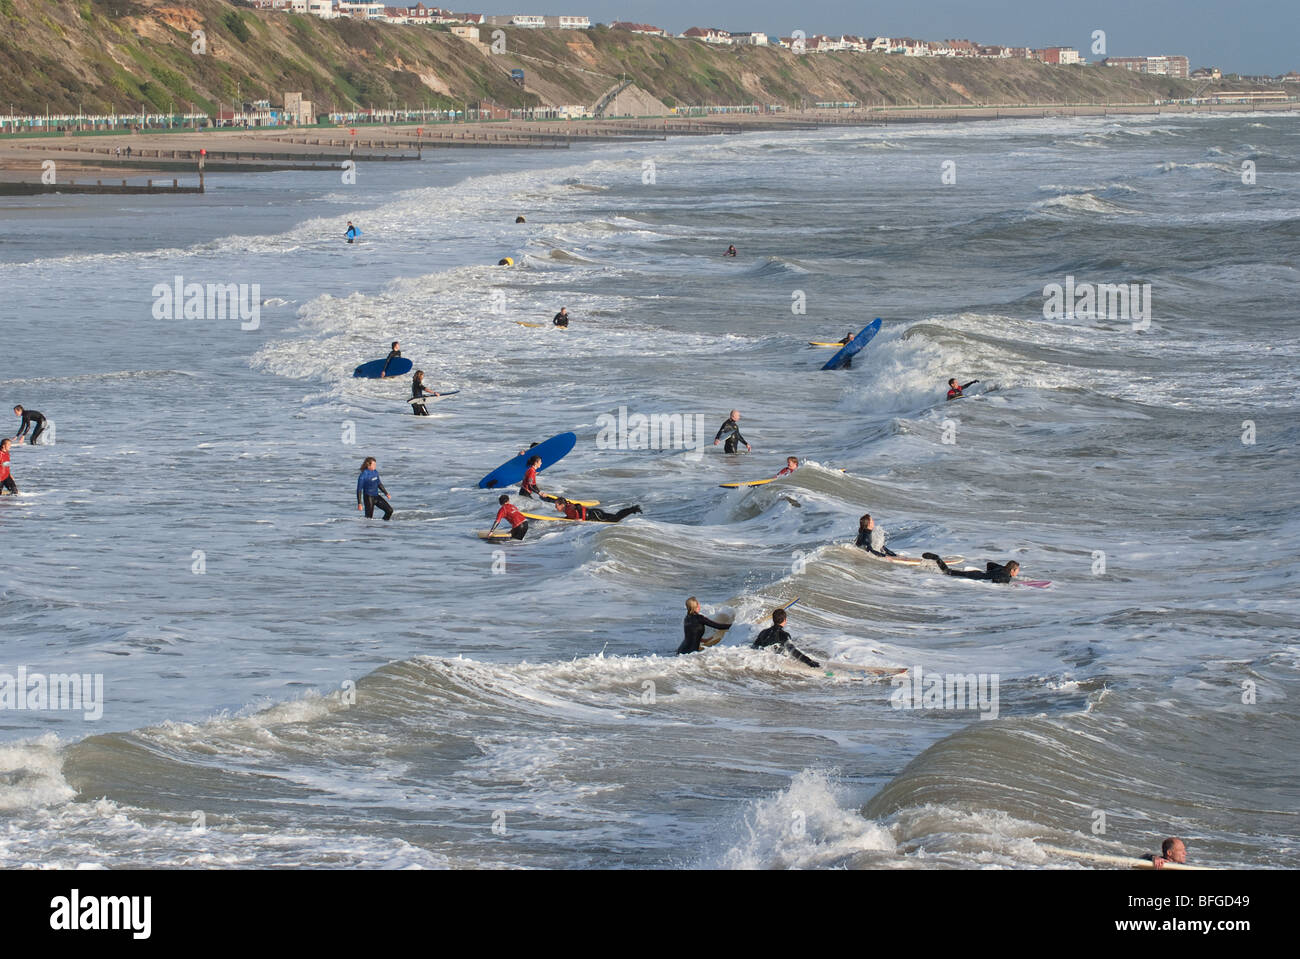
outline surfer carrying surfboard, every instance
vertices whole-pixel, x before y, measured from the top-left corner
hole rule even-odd
[[[716,622],[703,616],[700,612],[700,603],[696,597],[691,597],[686,600],[686,608],[687,612],[684,621],[684,638],[676,653],[680,655],[699,651],[701,641],[707,628],[726,630],[730,628],[731,624]]]
[[[35,445],[39,436],[44,432],[46,421],[44,415],[37,411],[26,409],[20,405],[16,405],[13,412],[21,418],[20,428],[14,438],[20,446],[26,441],[27,445]],[[34,427],[30,437],[25,439],[25,434]]]
[[[553,317],[553,325],[557,327],[568,328],[570,316],[567,311],[567,307],[562,307],[560,311]]]
[[[10,451],[11,442],[10,438],[4,438],[0,443],[0,495],[17,495],[19,491],[11,475],[10,468]]]
[[[412,399],[428,396],[438,397],[440,394],[436,392],[431,392],[424,386],[424,371],[418,369],[413,376],[412,385]],[[421,403],[413,403],[412,408],[415,415],[424,416],[430,415],[425,404]]]
[[[348,221],[347,228],[345,235],[349,244],[353,243],[355,239],[359,234],[359,232],[352,222],[353,221]]]
[[[400,344],[398,341],[393,341],[391,345],[391,349],[386,358],[384,366],[379,375],[382,378],[386,377],[388,367],[393,360],[401,357]]]
[[[571,502],[563,497],[556,497],[554,501],[557,510],[565,515],[568,519],[591,522],[616,523],[630,515],[642,513],[642,508],[638,505],[624,508],[613,514],[598,508],[584,506],[580,504]]]
[[[869,514],[864,514],[860,519],[855,545],[866,550],[874,555],[884,557],[893,557],[898,555],[885,546],[885,534],[883,530],[876,527],[873,517]]]
[[[949,400],[960,398],[964,395],[963,391],[979,382],[979,380],[973,380],[965,384],[959,385],[957,378],[951,378],[948,382],[949,390],[948,388],[946,399]]]
[[[792,643],[789,633],[783,628],[788,616],[784,607],[774,611],[772,615],[773,625],[759,633],[752,645],[754,649],[771,648],[776,652],[784,653],[813,668],[820,668],[821,664],[802,653]]]
[[[731,410],[728,418],[722,425],[716,435],[713,445],[717,445],[724,435],[728,436],[723,450],[730,455],[738,452],[738,445],[743,443],[746,447],[747,452],[752,452],[752,448],[740,433],[738,424],[741,414],[736,410]]]
[[[375,507],[383,511],[383,521],[390,521],[394,510],[384,497],[391,495],[380,479],[377,470],[377,460],[373,457],[368,457],[363,461],[357,484],[357,508],[364,511],[366,518],[373,518]]]
[[[941,572],[951,576],[977,580],[983,580],[1003,584],[1010,583],[1019,573],[1020,565],[1017,561],[1011,560],[1004,564],[999,564],[991,561],[987,562],[985,570],[959,570],[951,569],[941,557],[934,553],[922,553],[922,558],[936,562]]]
[[[500,506],[494,523],[489,533],[495,530],[502,520],[509,522],[512,528],[510,534],[513,539],[522,540],[528,532],[529,522],[516,507],[510,504],[508,494],[502,494],[498,501]]]

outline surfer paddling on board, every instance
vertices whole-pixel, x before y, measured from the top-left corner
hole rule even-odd
[[[729,245],[728,250],[722,255],[725,257],[733,257],[733,258],[737,256],[737,248],[733,245]]]
[[[10,471],[10,446],[12,441],[8,438],[4,438],[0,443],[0,495],[17,495],[19,491]]]
[[[700,604],[697,598],[691,597],[686,600],[686,608],[687,612],[684,621],[684,637],[683,641],[676,651],[678,655],[697,652],[700,650],[701,641],[707,628],[726,630],[730,628],[731,624],[716,622],[705,617],[700,612]]]
[[[641,507],[636,505],[622,509],[615,514],[593,507],[587,507],[569,501],[563,497],[556,497],[554,501],[557,510],[565,515],[568,519],[584,521],[608,523],[616,523],[630,515],[642,513]]]
[[[569,315],[566,307],[562,307],[560,311],[553,317],[553,325],[557,327],[566,328],[569,326]]]
[[[774,478],[778,478],[789,475],[798,469],[800,464],[797,457],[789,456],[786,461],[786,467],[779,471]]]
[[[384,513],[383,520],[390,521],[394,510],[384,497],[391,495],[382,482],[377,471],[377,460],[373,457],[367,457],[363,462],[357,485],[358,510],[364,509],[365,518],[373,518],[376,506]]]
[[[353,221],[348,221],[347,228],[345,235],[349,244],[353,243],[359,232],[352,222]]]
[[[412,385],[412,399],[428,396],[439,397],[439,393],[429,391],[424,383],[424,371],[418,369],[413,376]],[[414,415],[425,416],[430,416],[425,403],[412,403]]]
[[[897,554],[885,546],[885,534],[883,530],[876,527],[873,517],[869,514],[864,514],[860,519],[855,545],[866,550],[874,555],[884,557],[893,557]]]
[[[724,435],[728,436],[723,450],[729,454],[737,454],[739,444],[745,444],[747,452],[752,452],[752,448],[740,433],[738,424],[741,414],[736,410],[731,410],[728,418],[722,425],[716,435],[713,445],[717,445]]]
[[[393,360],[401,357],[400,343],[393,340],[390,351],[386,358],[384,366],[380,373],[380,377],[384,378],[389,365]]]
[[[820,668],[821,664],[802,653],[792,643],[790,635],[783,627],[787,620],[786,610],[782,608],[774,611],[772,615],[773,625],[759,633],[752,645],[754,649],[771,648],[776,652],[784,653],[813,668]]]
[[[1007,584],[1018,575],[1021,566],[1017,561],[1011,560],[1004,564],[999,564],[991,561],[987,562],[985,570],[952,570],[938,554],[928,553],[921,554],[924,559],[934,561],[942,572],[949,576]]]
[[[20,428],[14,438],[20,446],[26,441],[27,445],[35,445],[39,436],[44,432],[46,421],[45,416],[38,411],[27,409],[20,405],[16,405],[13,409],[14,413],[21,418]],[[29,429],[33,429],[30,438],[25,437]]]
[[[978,383],[980,380],[973,380],[959,386],[957,378],[951,378],[948,382],[949,388],[945,399],[950,400],[960,398],[964,395],[964,390]]]
[[[1154,869],[1162,869],[1167,863],[1180,864],[1185,864],[1187,859],[1186,847],[1184,841],[1176,837],[1169,837],[1163,841],[1160,854],[1150,854],[1144,857],[1152,862]]]
[[[493,532],[503,519],[511,525],[511,538],[518,540],[524,539],[529,527],[528,521],[517,508],[510,503],[508,494],[502,494],[498,501],[500,506],[494,524],[489,532]]]

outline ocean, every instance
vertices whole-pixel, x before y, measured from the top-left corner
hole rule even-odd
[[[1029,120],[858,128],[578,145],[566,152],[431,151],[420,164],[362,165],[354,185],[317,172],[211,177],[204,197],[43,197],[0,200],[4,417],[19,403],[50,418],[54,443],[11,451],[20,496],[0,498],[0,867],[1089,868],[1050,857],[1039,845],[1136,856],[1183,836],[1192,864],[1297,867],[1300,640],[1296,623],[1300,406],[1291,379],[1300,341],[1300,124],[1292,113]],[[483,543],[497,500],[477,480],[532,442],[575,431],[576,449],[541,475],[542,488],[645,511],[617,525],[534,524],[524,542]],[[870,511],[899,554],[939,553],[966,567],[1015,558],[1044,589],[970,581],[876,560],[852,546],[859,516]],[[462,391],[410,416],[408,379],[354,380],[353,366],[383,356],[395,338],[433,387]],[[738,623],[713,650],[676,657],[686,597]],[[787,629],[820,670],[749,645],[773,608],[796,598]],[[393,496],[394,521],[365,520],[355,509],[355,477],[369,455]],[[884,329],[847,370],[823,372],[824,347],[881,316]],[[168,302],[175,285],[229,286],[244,311]],[[730,457],[711,441],[732,408],[753,451]],[[717,484],[772,477],[790,455],[804,464],[778,483],[735,491]],[[948,378],[979,381],[966,399],[944,402]],[[567,333],[548,326],[562,305],[573,315]],[[354,246],[341,239],[349,218],[364,232]],[[910,671],[897,680],[844,665]]]

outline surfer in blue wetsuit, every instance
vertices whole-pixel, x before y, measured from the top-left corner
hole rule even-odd
[[[378,507],[384,514],[382,518],[386,521],[391,520],[394,510],[384,497],[391,495],[380,479],[377,470],[377,460],[373,457],[367,457],[363,462],[357,485],[358,511],[364,508],[365,518],[373,518],[375,508]]]
[[[43,433],[47,419],[38,411],[26,409],[20,405],[16,405],[13,412],[21,418],[20,428],[14,438],[20,445],[25,442],[29,445],[35,445],[39,436]],[[29,429],[33,429],[30,438],[25,437]]]
[[[957,378],[951,378],[948,382],[949,388],[945,399],[950,400],[960,398],[964,395],[964,390],[978,383],[978,380],[973,380],[965,384],[959,385]]]
[[[401,358],[400,343],[397,341],[392,341],[390,353],[387,355],[384,366],[380,374],[381,378],[386,377],[387,370],[393,359]]]
[[[680,655],[699,651],[706,628],[721,630],[728,630],[731,624],[716,622],[705,617],[699,612],[700,604],[697,598],[691,597],[686,600],[687,613],[684,620],[684,639],[676,652]]]
[[[759,633],[752,644],[754,648],[772,648],[777,652],[783,653],[813,668],[820,668],[821,664],[802,653],[792,644],[790,636],[783,627],[787,619],[786,609],[776,609],[772,615],[773,625]]]
[[[353,221],[348,221],[347,228],[345,235],[349,244],[353,243],[359,232],[352,222]]]
[[[412,399],[428,396],[438,397],[441,394],[429,391],[423,381],[425,373],[421,370],[417,370],[413,376],[412,387]],[[413,403],[412,406],[415,415],[424,416],[430,415],[425,404],[421,403]]]
[[[877,556],[886,557],[892,557],[898,555],[885,546],[885,535],[884,531],[876,527],[873,518],[870,514],[864,514],[860,519],[855,545]]]
[[[731,410],[728,418],[722,425],[716,435],[713,445],[717,445],[724,435],[728,436],[723,450],[730,455],[738,452],[738,445],[744,443],[748,452],[752,452],[752,448],[740,433],[738,423],[741,414],[736,410]]]
[[[987,562],[985,570],[955,570],[950,568],[941,557],[936,554],[927,552],[922,554],[923,558],[935,562],[943,573],[950,576],[978,580],[988,581],[1001,584],[1008,584],[1019,574],[1020,564],[1013,560],[1001,565],[991,561]]]

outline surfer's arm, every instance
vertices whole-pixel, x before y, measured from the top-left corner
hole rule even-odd
[[[820,663],[807,656],[787,641],[783,644],[783,649],[792,657],[806,665],[815,668],[820,668]]]
[[[973,380],[961,386],[962,390],[966,389],[978,383],[980,380]]]
[[[728,630],[732,624],[728,623],[721,623],[713,621],[700,615],[699,620],[711,628],[722,630]]]

